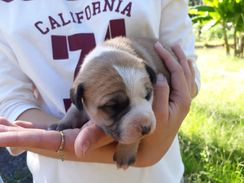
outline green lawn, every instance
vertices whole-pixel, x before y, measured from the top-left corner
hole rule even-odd
[[[190,111],[180,130],[180,139],[182,150],[182,154],[186,169],[185,176],[185,182],[196,183],[194,182],[219,183],[244,183],[244,59],[233,59],[235,58],[225,56],[225,52],[223,48],[216,48],[214,49],[201,49],[197,50],[198,56],[198,65],[201,72],[202,84],[199,95],[194,100]]]

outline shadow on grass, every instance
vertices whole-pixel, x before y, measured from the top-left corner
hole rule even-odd
[[[214,182],[219,183],[242,183],[244,179],[244,156],[243,152],[235,150],[231,151],[231,152],[221,147],[215,142],[210,144],[206,144],[204,140],[196,136],[193,136],[190,138],[182,133],[179,134],[180,139],[182,156],[185,166],[185,183],[196,183],[210,183]]]

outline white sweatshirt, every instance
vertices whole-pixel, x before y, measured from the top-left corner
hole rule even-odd
[[[106,39],[120,35],[137,37],[142,36],[156,38],[163,42],[171,43],[180,42],[187,56],[194,58],[194,41],[191,22],[187,14],[187,0],[85,0],[51,0],[32,0],[28,1],[20,0],[1,0],[0,5],[0,114],[13,122],[23,111],[32,108],[39,108],[59,118],[65,114],[69,101],[69,90],[75,74],[80,65],[84,56],[94,47]],[[34,183],[76,183],[80,182],[89,183],[105,183],[109,182],[124,183],[132,182],[137,183],[175,183],[180,182],[184,169],[180,153],[178,138],[176,137],[166,155],[156,164],[147,168],[130,168],[126,171],[117,170],[115,165],[66,161],[62,162],[58,160],[28,152],[27,161],[29,168],[33,175]],[[42,104],[38,103],[33,94],[34,85],[42,96]],[[196,81],[199,86],[199,75],[197,74]]]

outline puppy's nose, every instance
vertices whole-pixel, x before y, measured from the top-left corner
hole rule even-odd
[[[141,134],[144,135],[148,134],[151,130],[151,126],[141,126]]]

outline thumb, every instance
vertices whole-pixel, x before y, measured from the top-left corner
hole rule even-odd
[[[76,156],[80,158],[85,155],[85,153],[89,150],[94,148],[100,139],[102,139],[106,136],[102,129],[101,129],[98,127],[93,123],[87,122],[91,124],[89,124],[83,127],[79,134],[78,135],[75,141],[74,147]]]
[[[154,87],[154,95],[153,106],[153,110],[155,114],[157,117],[162,116],[166,116],[168,115],[169,99],[169,86],[166,79],[163,75],[164,74],[158,74],[157,77],[157,81]]]

